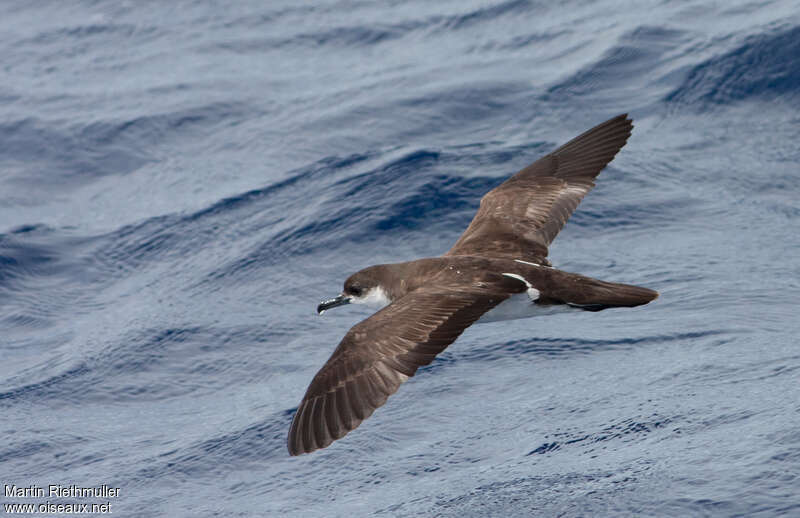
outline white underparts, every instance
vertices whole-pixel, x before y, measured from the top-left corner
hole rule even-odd
[[[522,318],[526,318],[534,315],[534,303],[539,297],[539,291],[532,287],[522,276],[511,273],[503,273],[502,275],[519,280],[527,286],[526,292],[513,295],[485,314],[479,319],[477,323],[482,323]]]
[[[560,313],[581,311],[580,309],[566,304],[547,305],[541,306],[532,302],[526,293],[521,293],[512,296],[482,316],[475,324],[479,324],[518,319],[557,314]]]
[[[351,297],[350,302],[356,304],[362,304],[380,309],[391,303],[391,302],[385,290],[380,285],[372,288],[364,295],[360,297]]]
[[[513,295],[488,312],[483,315],[476,323],[483,323],[525,318],[552,314],[570,310],[575,311],[575,309],[565,305],[549,305],[541,306],[534,303],[540,298],[540,292],[535,288],[520,275],[509,273],[503,273],[503,275],[522,281],[528,287],[525,292]]]

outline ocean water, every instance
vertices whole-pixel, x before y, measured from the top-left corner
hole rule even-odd
[[[0,485],[118,486],[120,496],[109,498],[2,497],[3,503],[109,503],[114,516],[800,516],[800,61],[800,11],[795,1],[510,1],[377,2],[326,0],[314,2],[3,2],[0,10]],[[350,326],[370,313],[353,305],[316,316],[316,303],[337,294],[346,276],[367,265],[442,254],[471,220],[482,194],[537,157],[601,121],[625,111],[635,120],[634,134],[551,247],[551,261],[564,270],[658,289],[662,297],[648,306],[474,326],[355,431],[323,451],[291,458],[284,444],[291,418],[308,384]]]

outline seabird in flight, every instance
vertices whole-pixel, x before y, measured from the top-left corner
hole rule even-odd
[[[442,256],[399,263],[370,266],[348,277],[341,295],[318,305],[318,313],[353,302],[384,307],[352,327],[313,379],[294,416],[288,436],[288,450],[293,456],[323,448],[352,431],[422,366],[427,365],[473,323],[529,317],[562,309],[597,311],[608,308],[640,306],[656,299],[658,292],[646,288],[603,281],[553,268],[547,259],[548,247],[582,199],[594,186],[594,178],[612,160],[631,134],[632,122],[625,113],[600,124],[529,165],[484,196],[473,220],[452,248]]]

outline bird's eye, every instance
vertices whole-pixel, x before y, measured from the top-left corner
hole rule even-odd
[[[362,292],[363,291],[361,287],[353,286],[350,290],[351,293],[356,296],[361,296]]]

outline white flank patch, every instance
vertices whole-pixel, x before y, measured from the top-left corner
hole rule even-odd
[[[378,285],[368,291],[367,294],[361,297],[351,297],[351,303],[358,304],[363,304],[371,307],[382,308],[392,303],[384,289]]]
[[[535,301],[540,297],[540,292],[529,283],[521,276],[516,274],[508,273],[501,274],[508,277],[514,278],[523,282],[524,282],[527,287],[527,294],[530,299],[530,303]]]

